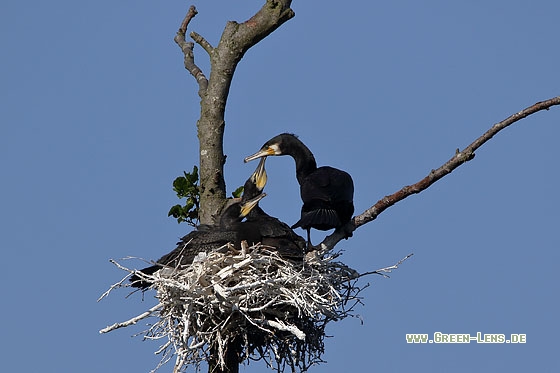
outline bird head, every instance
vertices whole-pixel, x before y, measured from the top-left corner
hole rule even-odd
[[[245,158],[244,162],[248,162],[255,159],[268,156],[273,156],[284,155],[286,150],[290,147],[292,143],[302,143],[298,140],[296,135],[287,133],[283,133],[274,137],[266,142],[261,148],[258,152]]]
[[[270,156],[280,155],[282,154],[278,145],[279,144],[270,144],[269,146],[267,142],[258,152],[245,158],[244,161],[246,163],[255,159]]]
[[[260,193],[252,198],[245,199],[243,198],[237,198],[230,201],[220,215],[219,224],[221,228],[227,229],[236,224],[240,222],[257,206],[259,201],[267,195],[264,193]]]
[[[261,193],[255,197],[252,198],[247,200],[240,203],[240,213],[239,217],[242,218],[246,217],[251,211],[254,207],[258,205],[259,201],[266,196],[266,193]]]

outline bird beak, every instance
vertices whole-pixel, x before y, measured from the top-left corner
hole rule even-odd
[[[257,187],[259,191],[263,190],[267,182],[267,174],[265,168],[266,155],[262,157],[254,173],[253,173],[251,177],[253,182]]]
[[[258,204],[260,200],[266,196],[266,193],[262,193],[257,196],[249,200],[241,205],[241,210],[240,217],[244,217],[248,215],[253,208]]]
[[[260,150],[256,153],[245,158],[244,161],[246,163],[252,160],[263,157],[269,156],[276,155],[276,150],[272,147],[269,146]]]

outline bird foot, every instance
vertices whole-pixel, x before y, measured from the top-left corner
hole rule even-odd
[[[353,232],[355,229],[355,228],[351,221],[349,222],[343,226],[336,229],[336,231],[341,233],[344,235],[344,239],[347,239],[353,236]]]

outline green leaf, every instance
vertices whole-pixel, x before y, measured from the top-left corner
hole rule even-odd
[[[175,218],[177,218],[179,216],[180,216],[182,209],[181,205],[175,205],[173,206],[172,206],[168,213],[168,216],[172,216]]]
[[[241,197],[242,194],[244,189],[244,186],[239,186],[233,193],[232,191],[232,195],[234,198],[238,198]]]
[[[193,226],[197,226],[199,210],[200,193],[198,183],[198,167],[195,165],[191,174],[183,171],[183,176],[177,177],[173,182],[173,189],[179,199],[186,199],[184,206],[178,205],[173,206],[169,211],[168,216],[172,216],[177,219],[178,223],[180,223],[184,221]]]

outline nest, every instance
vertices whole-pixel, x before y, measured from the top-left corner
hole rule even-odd
[[[175,357],[174,372],[184,372],[189,365],[200,371],[200,362],[207,361],[223,370],[233,354],[236,363],[252,360],[263,360],[273,369],[282,372],[289,368],[292,372],[305,371],[311,366],[323,362],[325,328],[329,321],[337,321],[353,315],[353,308],[360,303],[359,293],[367,286],[357,287],[357,281],[362,275],[342,263],[335,260],[339,253],[318,255],[314,252],[307,255],[304,261],[283,259],[273,248],[258,245],[247,248],[245,244],[240,252],[231,247],[224,253],[224,248],[208,253],[200,253],[191,265],[178,268],[167,268],[150,275],[129,269],[113,261],[116,266],[130,273],[124,279],[110,288],[100,299],[106,296],[115,288],[129,286],[126,280],[133,272],[152,283],[151,287],[157,291],[158,304],[145,312],[127,321],[109,326],[99,332],[107,332],[130,325],[150,316],[156,317],[157,321],[142,333],[146,339],[163,339],[167,341],[156,352],[163,357],[155,370]],[[397,265],[369,273],[382,274],[396,268]]]

